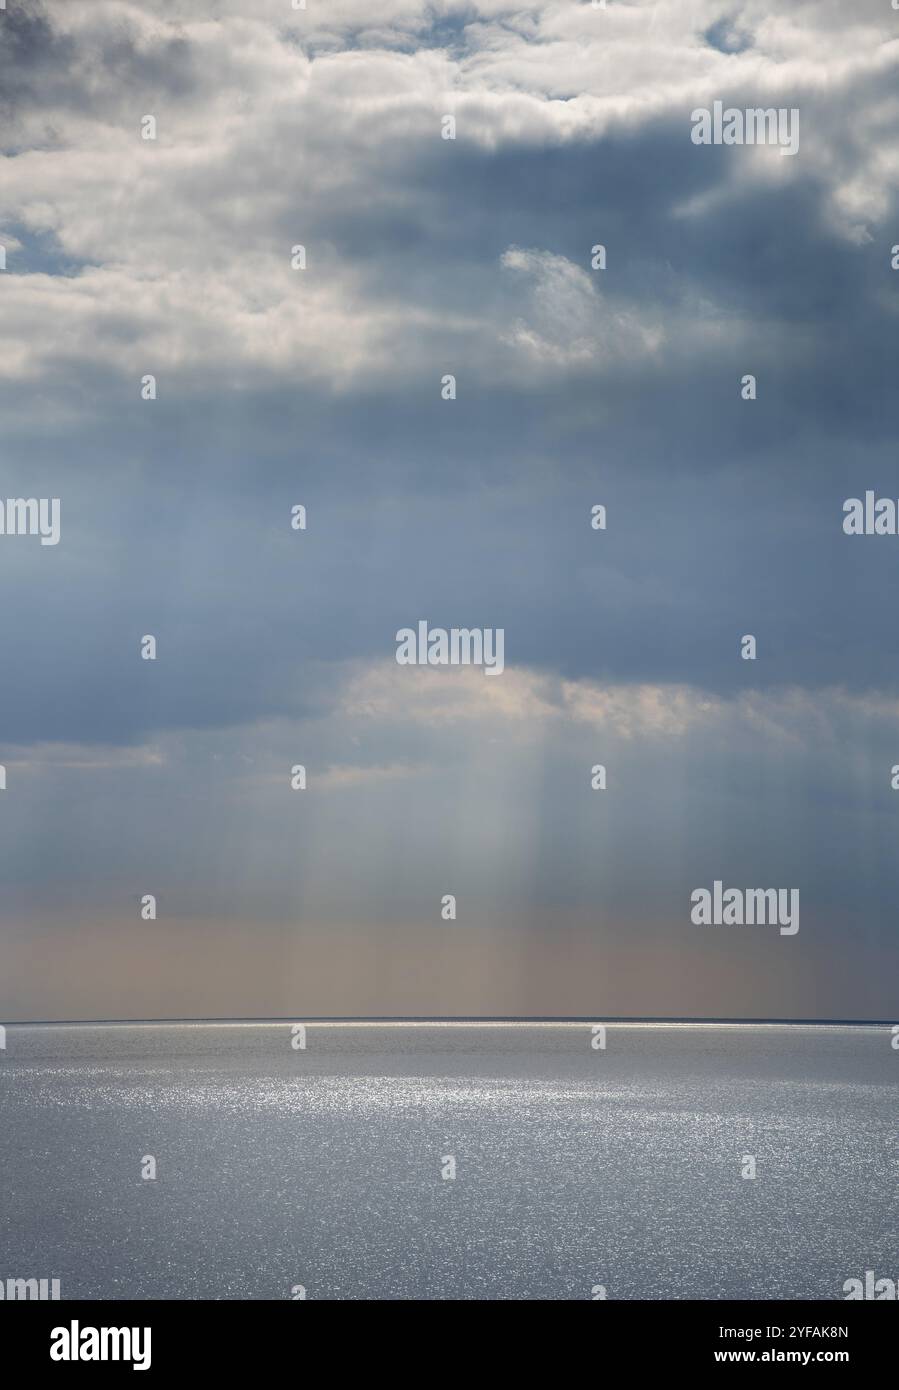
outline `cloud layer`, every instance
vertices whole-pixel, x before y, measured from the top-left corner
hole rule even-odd
[[[379,1010],[340,941],[384,954],[383,1010],[414,1012],[414,990],[398,987],[400,940],[415,941],[421,979],[445,953],[440,897],[455,892],[491,966],[489,989],[441,966],[446,1014],[501,1000],[503,1011],[565,1011],[564,971],[540,1009],[540,977],[561,923],[572,941],[571,1010],[582,1012],[585,972],[606,1012],[890,1014],[895,1004],[894,763],[899,763],[893,605],[899,538],[844,536],[842,502],[868,489],[897,499],[895,380],[899,16],[880,0],[748,3],[456,3],[257,0],[11,2],[0,18],[3,120],[0,353],[4,495],[61,498],[62,543],[0,537],[2,675],[0,857],[9,886],[0,919],[16,969],[0,993],[5,1016],[131,1012],[283,1012],[283,979],[302,980],[305,939],[329,981],[346,980],[346,1012]],[[796,941],[711,942],[689,923],[689,890],[727,876],[742,885],[800,886],[804,925]],[[218,921],[226,942],[212,991],[196,951],[168,997],[162,961],[152,999],[130,993],[135,948],[115,949],[145,891],[159,894],[160,933]],[[396,667],[395,631],[419,621],[506,629],[503,677]],[[714,103],[799,109],[800,151],[692,144],[691,112]],[[45,943],[74,959],[88,923],[109,964],[72,1004],[43,978]],[[241,1009],[242,932],[258,931],[258,974]],[[309,767],[308,792],[289,792],[293,764]],[[590,768],[607,765],[609,791],[591,792]],[[615,990],[601,993],[602,962],[615,960]],[[146,633],[159,642],[155,664],[138,655]],[[747,633],[758,639],[757,661],[740,659]],[[307,507],[307,530],[289,526],[295,504]]]

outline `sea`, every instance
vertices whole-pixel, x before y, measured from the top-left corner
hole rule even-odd
[[[799,1300],[842,1300],[847,1279],[899,1277],[897,1098],[899,1060],[890,1025],[553,1022],[285,1022],[9,1024],[0,1060],[0,1278],[58,1279],[61,1299],[384,1300]]]

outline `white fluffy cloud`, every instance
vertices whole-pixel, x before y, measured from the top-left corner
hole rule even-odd
[[[642,320],[638,312],[607,307],[597,287],[596,276],[561,256],[538,250],[510,247],[502,257],[503,268],[526,281],[528,300],[523,312],[503,339],[538,363],[565,369],[586,365],[601,367],[611,361],[637,360],[658,350],[664,339],[664,329],[649,318]]]
[[[842,6],[797,5],[781,16],[754,2],[739,10],[740,52],[724,52],[703,37],[727,12],[711,0],[680,0],[674,4],[482,3],[398,1],[377,7],[352,0],[309,0],[306,11],[293,11],[281,0],[152,6],[115,0],[69,0],[45,11],[57,35],[52,75],[21,60],[8,123],[12,154],[3,160],[0,180],[11,274],[4,279],[0,352],[8,378],[31,381],[59,371],[61,362],[141,374],[160,362],[182,374],[181,390],[203,372],[225,372],[238,385],[279,373],[341,390],[388,369],[393,380],[415,372],[430,353],[464,357],[484,377],[601,365],[614,337],[619,361],[653,351],[666,329],[626,303],[598,312],[598,293],[583,270],[546,248],[506,249],[503,265],[514,273],[475,311],[459,312],[447,291],[411,299],[382,284],[378,252],[352,260],[338,253],[330,234],[353,209],[403,215],[405,165],[450,159],[439,118],[454,113],[460,142],[489,150],[563,145],[664,121],[682,124],[686,144],[690,108],[723,95],[806,106],[801,161],[735,159],[717,195],[726,200],[748,179],[816,177],[824,182],[831,225],[850,242],[865,244],[899,182],[899,161],[885,136],[877,88],[899,65],[899,43],[883,5],[860,4],[848,21]],[[862,142],[843,139],[830,110],[837,100],[856,109]],[[19,242],[38,237],[53,265],[31,271]],[[290,246],[308,242],[309,270],[290,271]],[[145,113],[158,119],[158,140],[144,143],[138,132]]]

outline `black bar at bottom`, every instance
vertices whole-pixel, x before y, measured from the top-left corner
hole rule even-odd
[[[247,1302],[63,1301],[0,1303],[0,1332],[7,1357],[14,1352],[20,1378],[35,1369],[68,1377],[82,1369],[94,1377],[107,1371],[164,1375],[174,1372],[239,1372],[242,1367],[297,1373],[298,1355],[311,1372],[308,1356],[317,1345],[317,1378],[326,1375],[331,1351],[334,1369],[346,1373],[347,1352],[358,1348],[360,1365],[385,1372],[385,1356],[398,1361],[398,1344],[386,1351],[383,1325],[368,1332],[353,1304]],[[574,1333],[592,1340],[574,1344],[603,1365],[619,1365],[636,1374],[648,1371],[707,1374],[739,1364],[750,1370],[788,1364],[803,1369],[829,1364],[854,1374],[889,1367],[896,1344],[896,1311],[871,1307],[861,1302],[605,1302],[571,1326]],[[456,1342],[460,1330],[458,1310],[440,1337],[440,1363],[429,1369],[416,1357],[417,1376],[445,1379],[457,1344],[459,1365],[470,1369],[474,1350],[468,1341]],[[521,1350],[530,1358],[536,1341],[531,1321],[519,1334]],[[516,1345],[495,1340],[497,1355],[514,1364]],[[342,1337],[336,1346],[327,1338],[336,1328]],[[565,1346],[566,1363],[574,1348]]]

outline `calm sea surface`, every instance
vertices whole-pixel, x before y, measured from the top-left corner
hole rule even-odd
[[[887,1027],[776,1025],[608,1025],[606,1050],[593,1050],[589,1024],[309,1024],[305,1050],[293,1050],[290,1024],[12,1025],[0,1061],[0,1277],[58,1277],[64,1298],[164,1298],[289,1299],[296,1284],[312,1299],[588,1299],[598,1284],[614,1299],[839,1299],[849,1277],[899,1276],[897,1097],[899,1061]],[[156,1158],[156,1181],[140,1177],[145,1155]],[[744,1154],[755,1157],[756,1179],[740,1176]],[[440,1176],[449,1156],[455,1159],[455,1181]]]

